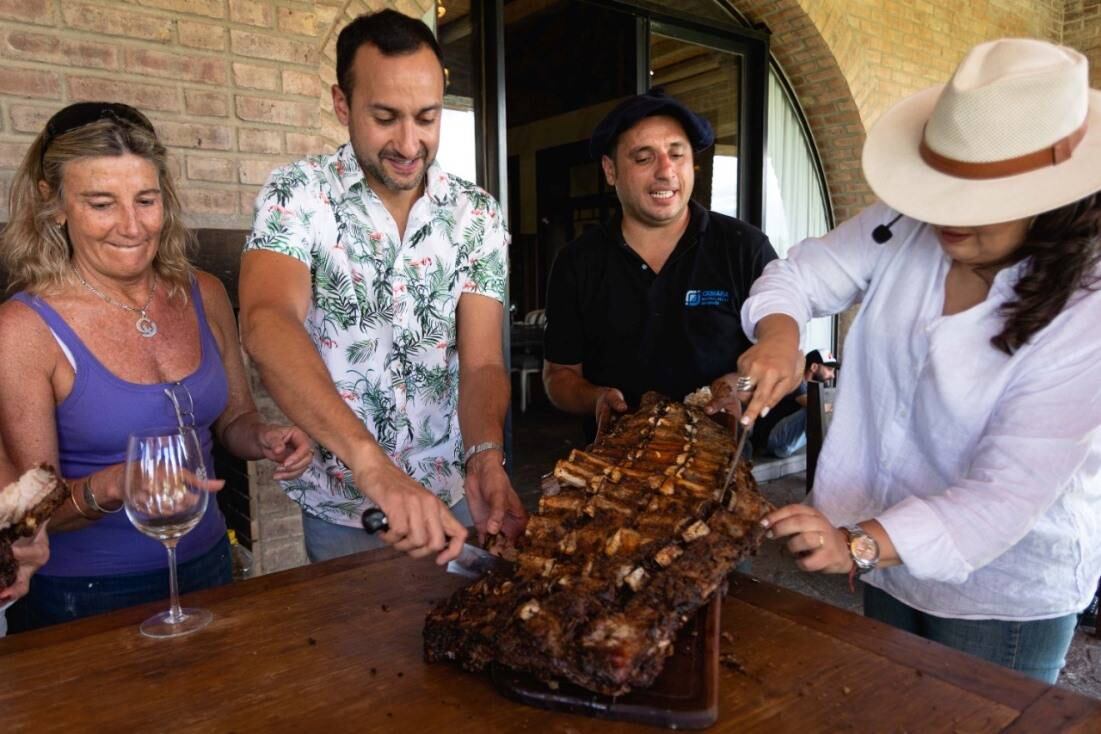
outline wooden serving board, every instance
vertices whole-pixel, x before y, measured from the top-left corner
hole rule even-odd
[[[560,683],[557,689],[552,689],[532,675],[496,665],[491,668],[491,677],[498,690],[511,699],[548,710],[568,712],[606,719],[631,722],[676,729],[704,729],[716,723],[718,712],[719,645],[721,600],[717,594],[681,630],[663,670],[652,686],[618,697],[600,695],[568,683]]]

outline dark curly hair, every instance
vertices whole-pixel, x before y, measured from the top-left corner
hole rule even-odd
[[[1101,191],[1071,204],[1037,216],[1028,231],[1025,242],[1013,255],[1015,261],[1031,258],[1026,270],[1015,287],[1016,299],[1006,303],[999,309],[1005,320],[1004,329],[990,341],[996,348],[1011,355],[1051,322],[1065,307],[1069,299],[1080,289],[1094,290],[1099,280],[1095,270],[1101,256]]]

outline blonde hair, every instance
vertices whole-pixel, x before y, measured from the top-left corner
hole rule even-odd
[[[50,140],[48,130],[43,130],[30,146],[11,184],[9,206],[10,220],[0,236],[0,261],[9,273],[10,291],[23,290],[38,295],[54,292],[63,287],[79,284],[71,264],[72,248],[65,230],[55,222],[61,210],[63,169],[66,164],[76,160],[134,154],[149,161],[157,170],[163,205],[164,219],[157,251],[152,264],[156,275],[168,285],[170,295],[187,297],[193,269],[187,258],[187,251],[192,244],[192,236],[181,220],[181,207],[167,164],[167,152],[153,131],[115,119],[104,118],[62,133]],[[48,197],[39,192],[39,182],[45,182],[49,189]]]

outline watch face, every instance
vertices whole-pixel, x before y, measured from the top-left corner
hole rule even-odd
[[[870,564],[876,561],[878,557],[878,547],[876,541],[872,538],[868,536],[857,536],[851,541],[850,548],[853,557],[856,561]]]

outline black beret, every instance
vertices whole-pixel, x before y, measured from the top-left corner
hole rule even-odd
[[[609,152],[619,135],[636,124],[644,118],[657,115],[667,115],[677,118],[681,123],[694,151],[701,151],[714,143],[714,131],[708,120],[694,112],[678,100],[668,95],[660,87],[626,99],[616,106],[596,127],[590,140],[590,155],[596,159]]]

